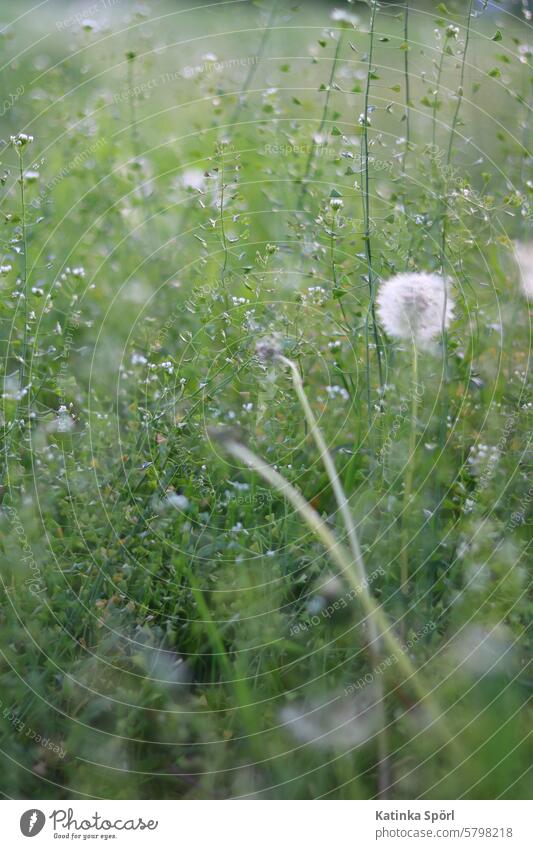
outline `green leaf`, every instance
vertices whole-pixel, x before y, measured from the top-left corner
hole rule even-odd
[[[491,40],[498,42],[503,40],[503,36],[501,31],[498,29],[494,35],[493,35]]]

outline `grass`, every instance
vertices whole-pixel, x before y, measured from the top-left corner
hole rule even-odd
[[[280,3],[222,3],[213,8],[111,6],[84,26],[52,2],[38,16],[8,5],[0,38],[4,103],[0,109],[2,229],[0,320],[3,370],[0,577],[0,743],[3,796],[19,798],[525,798],[529,795],[531,655],[529,576],[531,533],[531,316],[512,251],[515,240],[527,241],[533,174],[529,132],[533,81],[530,25],[493,4],[336,4],[360,22],[343,21],[326,5]],[[451,280],[456,316],[430,352],[387,338],[373,304],[381,282],[402,271],[445,273]],[[34,140],[17,149],[8,140],[21,132]],[[281,357],[258,357],[257,344],[279,350]]]

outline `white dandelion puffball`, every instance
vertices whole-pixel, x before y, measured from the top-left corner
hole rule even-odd
[[[525,296],[528,300],[533,301],[533,243],[524,244],[522,243],[515,243],[515,254],[520,273],[520,278],[522,290]]]
[[[449,283],[442,276],[431,273],[401,273],[381,284],[376,300],[379,319],[387,333],[393,338],[411,341],[419,347],[426,348],[441,334],[443,327],[448,328],[453,317],[454,302],[451,296]]]

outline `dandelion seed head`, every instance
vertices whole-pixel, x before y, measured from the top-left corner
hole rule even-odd
[[[411,341],[421,348],[428,348],[433,340],[441,334],[443,327],[448,328],[453,317],[454,303],[449,290],[449,283],[440,275],[429,273],[401,273],[381,284],[376,300],[379,319],[388,334],[394,338]]]
[[[282,353],[281,347],[277,340],[273,337],[265,337],[257,342],[256,347],[256,355],[261,362],[265,363],[276,360]]]

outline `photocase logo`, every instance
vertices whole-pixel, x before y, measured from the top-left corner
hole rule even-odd
[[[23,813],[20,819],[20,828],[23,835],[27,837],[33,837],[40,833],[45,824],[46,818],[44,813],[38,809],[30,809]]]

